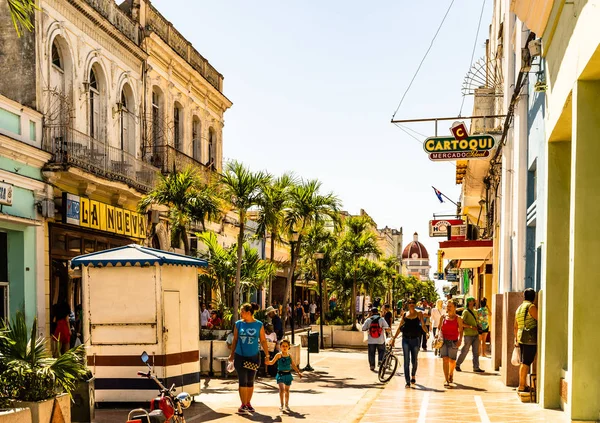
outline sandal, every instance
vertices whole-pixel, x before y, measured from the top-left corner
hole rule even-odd
[[[531,392],[531,388],[528,386],[525,387],[525,388],[521,390],[522,389],[518,389],[519,394],[520,393],[524,393]]]
[[[450,385],[449,381],[445,381],[444,386],[445,387],[449,387]]]

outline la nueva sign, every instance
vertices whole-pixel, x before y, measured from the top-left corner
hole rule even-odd
[[[427,138],[424,143],[424,150],[428,153],[430,160],[435,161],[469,160],[474,159],[482,159],[490,156],[491,152],[496,146],[495,138],[491,135],[485,134],[469,136],[464,122],[456,122],[451,129],[453,136]]]

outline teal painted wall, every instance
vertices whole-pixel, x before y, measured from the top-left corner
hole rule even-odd
[[[42,182],[42,176],[41,169],[36,167],[31,166],[5,157],[0,156],[0,169],[5,170],[9,172],[35,179]]]
[[[12,216],[30,219],[35,219],[36,215],[34,203],[35,203],[35,197],[33,191],[28,190],[14,185],[13,192],[13,202],[11,206],[5,205],[0,206],[0,213],[8,214]]]

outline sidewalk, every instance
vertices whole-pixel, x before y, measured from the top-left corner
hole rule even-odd
[[[438,423],[451,421],[462,422],[519,422],[545,422],[560,423],[569,421],[561,411],[544,410],[537,404],[522,403],[518,398],[514,388],[507,387],[502,383],[498,372],[490,371],[490,358],[480,358],[480,366],[487,372],[482,374],[472,373],[471,353],[468,354],[467,359],[461,366],[462,372],[455,372],[454,379],[457,385],[449,389],[445,388],[441,359],[433,356],[433,352],[420,352],[415,388],[406,389],[401,358],[398,373],[388,384],[385,390],[380,393],[361,419],[360,423],[423,423],[427,422]]]
[[[343,423],[357,421],[367,409],[369,405],[386,386],[378,382],[377,374],[369,370],[366,350],[327,349],[311,356],[311,365],[315,370],[311,372],[304,372],[303,380],[296,376],[292,386],[290,401],[291,413],[280,413],[278,388],[273,378],[260,378],[255,385],[255,391],[252,402],[256,410],[253,414],[240,415],[236,412],[240,404],[237,389],[237,378],[221,379],[202,379],[202,393],[195,398],[196,402],[186,412],[186,422],[245,422],[249,421],[266,422],[280,422],[284,420],[299,419],[307,423]],[[125,422],[128,410],[124,409],[116,410],[97,409],[95,423],[116,423]],[[301,367],[306,366],[306,349],[302,349],[301,358]]]

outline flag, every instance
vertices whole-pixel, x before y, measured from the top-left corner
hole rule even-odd
[[[443,194],[441,192],[434,187],[431,188],[433,188],[436,195],[440,202],[440,203],[444,203],[443,196],[442,198]]]

